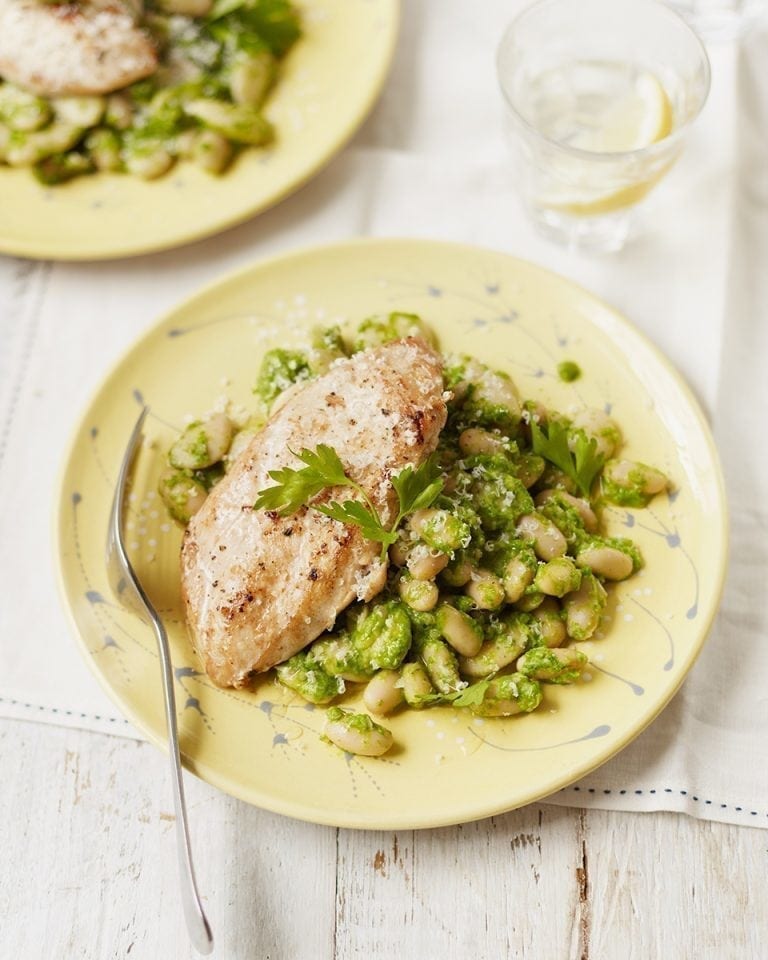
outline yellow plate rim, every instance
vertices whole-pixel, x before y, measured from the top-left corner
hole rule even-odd
[[[210,293],[259,272],[270,270],[273,265],[324,253],[394,245],[415,250],[424,245],[475,254],[485,253],[512,261],[606,310],[617,324],[646,347],[681,392],[702,433],[710,459],[718,502],[716,588],[709,594],[696,639],[680,666],[676,680],[617,739],[595,751],[588,761],[578,763],[549,777],[510,803],[499,797],[483,804],[454,802],[450,814],[436,816],[432,813],[380,815],[367,816],[364,811],[324,811],[300,802],[274,798],[268,791],[246,788],[236,779],[182,753],[182,766],[203,780],[237,798],[274,813],[316,824],[353,829],[428,829],[475,821],[504,813],[540,801],[584,777],[618,754],[656,719],[679,690],[704,645],[718,610],[725,584],[729,546],[729,519],[725,484],[719,455],[707,420],[699,402],[684,377],[652,340],[623,314],[579,284],[540,265],[495,249],[448,241],[409,237],[368,238],[300,247],[252,262],[204,285],[163,314],[131,344],[113,364],[83,406],[83,414],[72,429],[58,473],[53,511],[53,557],[59,595],[80,653],[107,696],[148,741],[167,753],[167,737],[150,726],[129,702],[118,696],[97,666],[86,645],[67,592],[61,560],[66,499],[63,482],[88,412],[131,354],[140,350],[163,327],[171,324],[175,315]]]
[[[132,258],[186,246],[216,235],[248,221],[273,207],[303,187],[328,165],[349,143],[369,115],[380,96],[391,67],[396,49],[401,17],[401,0],[384,0],[389,4],[387,26],[379,53],[378,69],[355,110],[338,129],[336,137],[317,153],[298,175],[286,181],[281,188],[249,207],[246,203],[240,211],[214,219],[196,229],[185,229],[174,239],[140,241],[121,238],[111,246],[82,242],[74,249],[42,239],[30,240],[4,235],[0,226],[0,254],[39,260],[50,260],[64,262],[85,262]]]

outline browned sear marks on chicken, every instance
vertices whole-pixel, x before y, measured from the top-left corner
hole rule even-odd
[[[221,686],[242,686],[254,672],[264,671],[293,655],[333,625],[339,612],[355,599],[368,600],[383,588],[387,569],[379,561],[380,545],[365,539],[358,527],[348,527],[304,506],[291,517],[252,508],[261,490],[273,484],[269,471],[301,465],[292,453],[326,444],[335,449],[349,476],[363,487],[385,522],[391,522],[396,512],[391,477],[407,465],[419,466],[435,448],[446,418],[441,357],[421,339],[409,338],[335,361],[328,373],[294,392],[251,442],[188,525],[182,549],[182,588],[188,624],[196,647],[211,678]],[[340,490],[324,491],[318,499],[327,501],[340,497]],[[346,487],[342,499],[352,495]]]

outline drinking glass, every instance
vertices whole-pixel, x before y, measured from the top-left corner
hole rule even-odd
[[[764,0],[667,0],[692,26],[705,41],[724,41],[737,39],[744,35],[768,14],[768,3]]]
[[[498,47],[497,67],[522,201],[541,232],[572,247],[595,251],[619,250],[632,230],[635,208],[667,172],[682,151],[689,129],[706,101],[710,83],[710,64],[700,39],[680,15],[659,0],[540,0],[523,11],[508,27]]]

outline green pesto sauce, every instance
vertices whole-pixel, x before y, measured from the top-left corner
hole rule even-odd
[[[312,348],[316,350],[331,351],[336,353],[341,356],[346,354],[346,349],[341,330],[338,325],[334,325],[327,328],[316,328],[312,331],[311,342]]]
[[[387,729],[373,721],[371,717],[365,714],[359,713],[351,713],[339,707],[332,707],[327,710],[326,715],[328,721],[333,722],[342,721],[346,727],[354,730],[363,735],[367,736],[375,732],[387,735],[390,733]]]
[[[541,701],[542,697],[541,687],[537,681],[518,672],[498,677],[491,682],[484,698],[484,703],[507,700],[516,702],[522,712],[530,712],[536,709]]]
[[[404,604],[396,601],[378,603],[365,618],[360,620],[352,634],[352,644],[365,668],[372,673],[379,669],[398,669],[410,647],[412,638],[411,623]]]
[[[359,607],[351,609],[359,614],[355,622],[348,624],[348,629],[341,629],[336,634],[323,636],[312,644],[307,655],[310,661],[318,664],[324,672],[332,676],[343,676],[363,679],[371,676],[380,669],[398,669],[411,646],[411,621],[403,603],[395,600],[385,601],[382,597],[369,609]]]
[[[156,72],[106,97],[90,96],[68,98],[70,111],[80,106],[81,112],[59,120],[58,99],[39,98],[0,78],[0,128],[6,123],[11,129],[9,144],[13,155],[12,166],[30,166],[35,177],[45,185],[56,185],[79,176],[101,171],[127,172],[149,180],[165,173],[179,159],[191,159],[211,174],[222,173],[236,154],[248,145],[262,146],[272,138],[272,126],[259,110],[272,87],[281,60],[301,34],[300,13],[286,0],[217,0],[208,15],[193,17],[183,12],[183,3],[148,0],[139,24],[157,47],[159,62]],[[204,113],[193,107],[203,103]],[[187,79],[174,80],[177,74]],[[217,138],[212,147],[210,136]]]
[[[193,499],[205,493],[205,489],[203,485],[185,472],[180,471],[161,478],[159,485],[159,493],[172,518],[177,522],[186,525],[190,519],[189,502]]]
[[[589,570],[577,568],[573,559],[583,546],[612,546],[630,556],[635,570],[642,566],[642,557],[632,541],[587,532],[579,512],[553,486],[568,488],[567,477],[531,450],[530,431],[506,408],[497,408],[478,397],[472,382],[447,399],[449,416],[436,454],[446,477],[444,487],[431,512],[412,525],[407,517],[400,535],[405,558],[412,545],[441,556],[448,564],[436,577],[439,593],[434,610],[415,610],[409,605],[419,591],[435,591],[434,582],[415,579],[407,566],[390,565],[385,589],[369,603],[354,603],[340,614],[332,633],[325,632],[306,649],[275,669],[279,680],[312,703],[327,703],[345,691],[345,682],[364,683],[381,669],[398,670],[405,703],[412,708],[452,703],[491,717],[535,710],[542,698],[540,680],[550,683],[570,683],[581,673],[582,656],[564,664],[546,645],[541,623],[544,617],[560,618],[572,640],[592,637],[607,597],[601,580]],[[334,326],[312,332],[310,351],[275,349],[265,355],[255,390],[267,404],[297,381],[317,376],[312,350],[342,356],[352,343],[367,346],[417,331],[420,320],[412,314],[395,313],[366,320],[354,334]],[[547,561],[540,559],[517,525],[521,515],[535,514],[555,525],[568,541],[568,554]],[[203,470],[179,471],[163,497],[184,510],[184,498],[214,483],[220,464]],[[484,645],[474,656],[457,656],[444,632],[448,605]],[[467,455],[459,443],[462,429],[486,425],[504,442],[500,452]],[[465,376],[481,386],[490,369],[474,360],[449,361],[445,384],[459,386]],[[383,729],[365,715],[334,708],[327,715],[361,734]],[[493,573],[499,579],[483,578],[489,592],[484,604],[466,592],[477,570]],[[187,432],[188,453],[197,451],[199,423]],[[504,592],[505,578],[524,591],[513,603]],[[630,503],[637,490],[615,489],[616,502]],[[572,617],[570,604],[579,589],[576,612],[590,616]],[[634,489],[647,479],[633,474],[629,478]],[[520,656],[526,655],[522,671],[513,672]],[[544,594],[542,586],[562,599],[562,603]],[[503,415],[509,420],[508,430],[499,423]],[[547,600],[540,617],[532,613]],[[486,679],[463,686],[479,676]]]
[[[191,460],[198,464],[204,463],[208,456],[208,436],[202,424],[194,424],[189,431],[187,443],[187,452]]]
[[[626,486],[620,486],[604,476],[601,480],[601,488],[604,499],[616,505],[637,508],[642,508],[648,505],[652,497],[644,493],[640,482]]]
[[[533,500],[522,482],[517,478],[514,464],[503,454],[480,454],[467,459],[466,464],[472,476],[471,495],[474,507],[481,520],[483,527],[490,532],[514,527],[520,517],[534,510]]]
[[[407,337],[420,336],[432,343],[434,338],[429,329],[417,314],[395,311],[387,315],[370,317],[360,323],[352,347],[352,351],[356,352]]]
[[[576,508],[556,492],[551,497],[538,507],[539,512],[553,522],[570,543],[577,544],[585,537],[586,533],[581,516]]]
[[[559,364],[557,369],[559,378],[563,381],[569,383],[574,381],[580,378],[582,374],[581,368],[574,361],[564,361]]]
[[[467,398],[458,412],[457,422],[460,428],[478,426],[488,429],[499,429],[512,433],[517,428],[518,417],[512,413],[506,405],[493,403],[481,397],[475,396],[474,386],[467,392]]]
[[[641,552],[637,545],[631,540],[627,538],[610,538],[605,538],[605,543],[609,546],[613,547],[631,558],[633,565],[633,573],[636,572],[644,566],[644,560]]]
[[[556,684],[571,684],[580,677],[582,669],[587,662],[587,657],[579,651],[572,650],[573,660],[569,663],[565,663],[560,660],[555,652],[546,647],[539,647],[528,651],[521,666],[521,672],[533,679],[537,679]]]
[[[312,660],[306,652],[301,652],[276,667],[276,672],[279,679],[284,685],[294,690],[310,702],[321,704],[327,702],[342,693],[344,689],[344,684],[339,678],[331,676],[325,672],[319,664]]]
[[[471,530],[469,524],[457,516],[447,511],[439,511],[426,522],[421,531],[421,537],[427,545],[431,548],[444,553],[449,553],[463,545],[468,544],[471,538]]]
[[[264,354],[254,391],[262,400],[266,407],[270,406],[277,396],[298,381],[310,379],[310,369],[308,360],[305,354],[298,350],[276,348]]]
[[[342,630],[338,634],[323,635],[310,646],[308,656],[328,674],[332,676],[367,676],[366,672],[359,656],[359,651],[354,648],[348,633]]]

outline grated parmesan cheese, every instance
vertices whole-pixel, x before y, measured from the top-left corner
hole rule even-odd
[[[155,72],[158,64],[156,50],[149,36],[137,26],[129,8],[117,2],[99,6],[95,3],[83,2],[77,6],[43,3],[38,0],[0,0],[0,76],[42,96],[84,95],[109,93]]]

